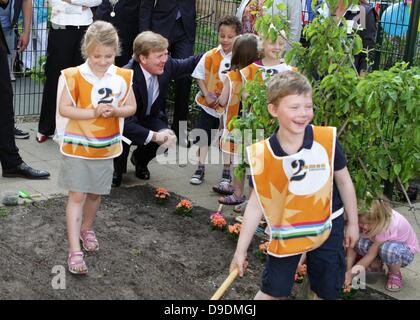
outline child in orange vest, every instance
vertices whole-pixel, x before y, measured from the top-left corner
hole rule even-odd
[[[289,297],[294,281],[294,275],[302,253],[307,252],[308,274],[312,291],[321,299],[337,299],[344,281],[345,265],[343,241],[347,247],[353,247],[358,239],[358,226],[356,197],[353,185],[347,169],[345,156],[336,139],[336,129],[332,127],[322,127],[310,125],[313,115],[312,91],[309,81],[297,72],[287,71],[276,75],[270,79],[268,86],[268,111],[279,122],[279,127],[270,138],[261,141],[247,148],[254,190],[251,195],[246,209],[237,248],[231,264],[231,271],[237,267],[242,277],[247,265],[247,250],[261,218],[265,216],[270,233],[267,262],[263,273],[261,290],[256,295],[255,299],[279,299]],[[344,208],[347,215],[347,228],[344,236]]]
[[[223,153],[233,158],[236,158],[234,162],[240,161],[238,151],[238,145],[234,142],[234,137],[232,133],[234,129],[230,123],[232,119],[242,113],[242,95],[243,81],[240,70],[254,61],[258,59],[259,55],[258,48],[258,37],[253,34],[248,33],[241,36],[236,39],[233,48],[232,62],[231,71],[228,72],[223,83],[223,90],[218,103],[226,108],[223,118],[224,133],[220,141],[220,147]],[[239,179],[234,176],[233,181],[233,189],[230,185],[234,193],[218,199],[220,203],[228,205],[236,205],[245,201],[245,197],[242,196],[243,184],[243,180]],[[213,188],[216,192],[223,193],[217,190],[224,187],[220,185]],[[238,197],[237,193],[240,193]]]
[[[253,80],[264,81],[270,77],[278,73],[290,70],[295,70],[294,68],[284,63],[283,59],[281,59],[284,53],[286,46],[285,32],[281,32],[278,36],[275,42],[268,40],[263,40],[259,43],[262,47],[262,59],[253,61],[248,65],[239,70],[244,83]],[[247,202],[243,193],[244,189],[244,180],[234,177],[233,181],[233,185],[235,192],[231,195],[219,199],[219,202],[228,205],[230,204],[235,205],[234,212],[244,212]]]
[[[98,20],[90,26],[87,30],[82,43],[82,53],[87,62],[79,66],[63,70],[59,83],[57,119],[57,136],[61,144],[60,148],[63,158],[58,181],[61,188],[68,191],[68,201],[66,209],[67,232],[69,245],[68,268],[72,274],[84,274],[88,271],[80,245],[80,239],[84,249],[89,252],[99,250],[99,245],[93,227],[95,217],[99,207],[102,195],[110,193],[113,169],[113,159],[122,153],[122,138],[123,118],[134,114],[136,110],[136,102],[131,88],[132,76],[132,71],[119,68],[114,65],[115,56],[120,52],[118,35],[112,24]]]
[[[218,100],[223,87],[223,80],[226,73],[230,68],[232,53],[232,45],[237,35],[240,34],[242,27],[238,17],[228,15],[222,18],[218,24],[218,32],[219,46],[205,53],[192,74],[196,79],[201,91],[196,95],[196,103],[202,108],[198,128],[202,130],[206,133],[206,137],[205,141],[200,141],[199,136],[195,143],[199,143],[199,148],[198,152],[199,160],[198,167],[189,182],[194,185],[198,185],[202,183],[205,173],[205,163],[208,152],[208,148],[211,144],[214,137],[220,126],[220,118],[223,113],[224,109],[220,107]],[[226,180],[230,182],[231,178],[230,171],[230,164],[228,161],[224,166],[222,177],[222,181]],[[229,192],[229,190],[224,191]]]

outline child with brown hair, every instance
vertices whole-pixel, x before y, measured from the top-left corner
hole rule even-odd
[[[197,80],[200,90],[195,99],[197,104],[202,108],[198,128],[204,130],[207,136],[207,140],[199,143],[198,155],[199,159],[198,167],[189,182],[194,185],[198,185],[202,183],[205,175],[205,163],[208,152],[208,148],[211,144],[214,137],[211,132],[218,131],[220,124],[220,118],[225,110],[219,106],[219,97],[223,88],[223,82],[226,72],[231,68],[232,49],[233,43],[236,37],[240,34],[242,26],[238,18],[234,16],[228,15],[222,18],[218,23],[218,32],[219,46],[205,53],[191,76]],[[231,180],[230,169],[230,163],[225,164],[222,176],[222,180]],[[200,142],[197,138],[195,143]]]
[[[354,249],[349,248],[347,252],[347,261],[346,284],[350,284],[355,275],[351,269],[356,265],[361,266],[368,270],[375,271],[382,271],[383,263],[387,264],[388,270],[387,282],[385,288],[389,291],[400,291],[403,287],[401,268],[407,266],[413,261],[415,254],[419,252],[419,244],[414,230],[406,218],[396,211],[392,209],[388,200],[384,197],[373,201],[369,211],[359,215],[359,226],[361,235]],[[363,257],[355,264],[357,255]]]
[[[134,114],[136,110],[136,102],[131,88],[132,76],[132,71],[119,68],[114,65],[115,56],[119,54],[119,41],[117,33],[112,24],[101,21],[95,21],[87,30],[82,43],[82,53],[87,62],[79,66],[62,70],[58,88],[57,133],[63,158],[58,181],[61,188],[68,191],[68,201],[66,209],[67,232],[69,245],[68,266],[69,271],[74,274],[86,274],[88,270],[80,246],[80,239],[85,250],[90,252],[99,250],[99,244],[93,229],[94,220],[100,205],[102,195],[110,194],[113,169],[113,159],[122,153],[122,140],[123,118]]]
[[[269,229],[270,239],[267,251],[268,255],[262,278],[261,290],[256,295],[255,299],[276,299],[285,298],[290,295],[294,282],[294,275],[302,254],[306,252],[309,278],[312,291],[321,299],[337,299],[341,288],[344,282],[345,266],[343,241],[347,247],[353,247],[358,239],[357,208],[355,191],[347,168],[345,156],[336,138],[336,128],[310,125],[313,115],[312,89],[308,80],[298,72],[286,71],[271,77],[268,86],[268,111],[279,122],[279,127],[270,138],[253,144],[247,149],[251,171],[253,190],[245,211],[243,222],[235,254],[231,263],[231,271],[238,267],[241,277],[247,266],[247,250],[263,214]],[[344,209],[347,215],[347,228],[344,234]]]

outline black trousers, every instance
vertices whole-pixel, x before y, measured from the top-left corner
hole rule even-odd
[[[150,142],[144,146],[144,141],[138,141],[136,133],[136,126],[141,125],[153,131],[157,132],[163,129],[168,128],[166,116],[161,116],[159,117],[147,117],[142,121],[139,122],[139,124],[134,123],[130,123],[124,126],[124,136],[131,140],[133,145],[137,145],[137,149],[133,152],[133,156],[134,156],[137,162],[136,171],[138,167],[146,167],[150,161],[156,157],[156,153],[159,147],[158,143]],[[128,155],[129,155],[130,145],[123,143],[123,150],[122,154],[118,157],[114,159],[114,170],[118,173],[122,173],[126,172]]]
[[[47,135],[53,135],[55,130],[55,124],[56,106],[58,81],[61,70],[82,64],[83,60],[80,51],[81,41],[88,26],[78,28],[73,26],[63,26],[57,29],[51,26],[48,37],[47,58],[45,68],[46,80],[43,93],[40,117],[38,127],[38,132]]]
[[[23,161],[19,155],[19,151],[15,143],[14,132],[14,122],[13,99],[13,92],[11,84],[8,62],[6,49],[0,44],[0,158],[2,169],[11,169],[21,164]]]
[[[188,106],[192,80],[191,81],[191,76],[185,76],[176,80],[175,81],[175,105],[173,118],[173,122],[171,128],[179,139],[179,121],[186,121],[188,117]],[[193,55],[193,47],[194,43],[189,40],[184,29],[181,18],[175,24],[174,29],[169,38],[170,45],[169,50],[172,58],[179,59],[187,58]]]

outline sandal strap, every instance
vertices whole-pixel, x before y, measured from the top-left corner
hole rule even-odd
[[[83,241],[92,242],[98,242],[94,231],[92,230],[88,230],[86,231],[81,231],[81,236],[83,239]]]

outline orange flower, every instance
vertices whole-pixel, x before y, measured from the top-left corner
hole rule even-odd
[[[165,198],[170,197],[170,193],[164,188],[159,188],[161,187],[157,188],[156,187],[155,193],[155,197],[161,199],[167,199]]]
[[[232,234],[234,233],[235,234],[239,234],[241,229],[241,224],[237,223],[233,224],[235,225],[229,225],[228,228],[228,232]]]
[[[217,212],[210,216],[212,227],[218,229],[223,229],[226,225],[227,223],[225,219],[221,213]]]
[[[176,205],[176,211],[177,213],[186,215],[188,214],[192,211],[193,207],[192,203],[189,200],[183,199]]]

